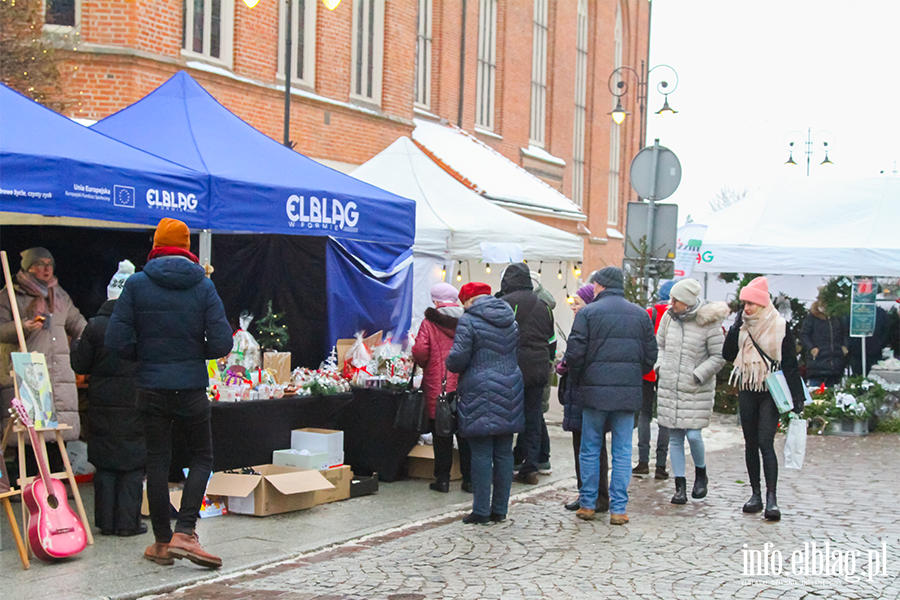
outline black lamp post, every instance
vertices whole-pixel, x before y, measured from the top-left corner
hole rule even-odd
[[[816,138],[821,134],[825,134],[834,138],[830,132],[822,130],[813,135],[809,127],[804,142],[803,135],[801,131],[793,131],[787,134],[785,141],[787,142],[789,137],[794,137],[795,139],[788,142],[789,158],[784,164],[789,165],[797,165],[793,158],[793,151],[795,148],[795,142],[798,146],[801,142],[805,145],[803,150],[806,155],[806,160],[807,168],[806,173],[809,177],[810,169],[811,157],[813,153]],[[834,164],[828,157],[829,145],[829,141],[820,141],[824,152],[824,160],[819,164],[824,165]],[[800,136],[799,143],[796,139],[796,136]]]
[[[616,69],[612,72],[608,80],[608,87],[610,91],[617,99],[617,104],[614,110],[609,113],[617,124],[621,124],[629,113],[622,106],[621,98],[628,93],[628,85],[623,75],[629,72],[637,81],[638,102],[640,113],[640,140],[641,148],[645,147],[645,109],[649,99],[649,76],[652,71],[661,68],[667,69],[674,78],[674,84],[669,87],[669,82],[666,78],[657,84],[657,89],[664,97],[664,106],[654,114],[665,115],[674,114],[678,112],[671,108],[668,102],[668,95],[674,92],[678,84],[678,75],[674,68],[666,64],[662,64],[646,69],[643,59],[639,71],[630,66],[623,66]]]
[[[286,4],[285,37],[285,79],[284,112],[283,143],[287,148],[293,148],[294,144],[290,140],[290,131],[291,82],[292,68],[292,46],[293,4],[292,0],[285,0]],[[339,5],[341,0],[323,0],[323,4],[332,11]],[[245,4],[252,9],[259,3],[259,0],[244,0]]]

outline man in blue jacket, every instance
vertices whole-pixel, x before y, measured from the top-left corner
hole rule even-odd
[[[582,432],[580,455],[582,482],[580,493],[580,507],[575,516],[585,520],[594,520],[596,503],[599,483],[599,456],[606,423],[611,422],[612,440],[611,449],[612,475],[609,486],[610,504],[610,524],[619,525],[627,523],[627,488],[630,481],[634,414],[642,408],[642,377],[652,370],[657,358],[657,347],[653,324],[645,310],[624,299],[624,275],[617,267],[607,267],[596,272],[591,278],[595,291],[595,299],[576,314],[565,357],[576,391],[575,400],[583,409]]]
[[[147,485],[148,503],[156,542],[146,549],[144,557],[158,564],[171,565],[175,559],[185,558],[201,566],[219,568],[222,560],[203,549],[194,531],[212,466],[212,446],[209,402],[206,393],[208,382],[206,360],[221,358],[232,348],[232,329],[227,321],[222,302],[196,256],[190,252],[190,233],[185,223],[165,217],[159,224],[154,236],[154,245],[143,271],[128,278],[108,324],[105,341],[109,349],[137,362],[137,407],[143,419],[147,450]],[[189,440],[189,472],[184,488],[174,534],[171,529],[168,478],[171,459],[172,430],[175,423],[186,432]]]

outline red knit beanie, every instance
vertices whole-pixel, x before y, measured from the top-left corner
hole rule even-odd
[[[153,248],[168,247],[175,247],[190,251],[190,231],[185,223],[175,219],[167,218],[163,218],[158,225],[154,237]]]
[[[491,295],[491,288],[488,284],[480,282],[471,282],[462,286],[459,292],[459,300],[463,303],[476,296],[485,295]]]
[[[764,307],[769,305],[771,301],[770,298],[767,279],[764,277],[757,277],[745,286],[740,293],[740,300],[754,303]]]

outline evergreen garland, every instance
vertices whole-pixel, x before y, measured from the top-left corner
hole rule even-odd
[[[286,325],[280,324],[281,319],[284,317],[284,313],[273,313],[272,300],[268,300],[266,315],[257,320],[257,342],[265,349],[280,351],[289,341],[289,336]]]

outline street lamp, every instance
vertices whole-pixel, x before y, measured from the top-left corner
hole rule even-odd
[[[833,138],[833,134],[827,131],[822,130],[812,135],[810,127],[808,130],[805,141],[803,141],[803,134],[799,131],[793,131],[788,133],[785,137],[786,143],[789,137],[793,137],[796,139],[789,142],[787,146],[789,150],[789,159],[783,164],[790,165],[798,165],[793,158],[793,151],[795,148],[795,143],[799,146],[800,141],[805,144],[804,151],[806,155],[807,171],[807,176],[809,176],[811,159],[814,149],[815,140],[821,134],[825,134]],[[829,145],[829,141],[822,141],[821,144],[824,151],[824,160],[819,164],[824,165],[834,164],[828,157]],[[795,138],[800,135],[799,141]]]
[[[621,99],[628,93],[628,84],[622,76],[629,71],[637,80],[638,101],[640,112],[640,138],[641,148],[645,147],[645,109],[648,102],[649,86],[649,74],[657,68],[664,68],[669,70],[674,78],[674,83],[669,90],[669,80],[662,80],[657,85],[657,89],[664,97],[664,104],[660,110],[654,113],[662,116],[678,113],[668,104],[668,95],[674,92],[678,84],[678,75],[674,68],[663,63],[646,70],[645,62],[641,61],[640,71],[628,66],[619,67],[612,72],[608,80],[608,87],[610,91],[617,99],[617,104],[615,108],[610,114],[616,124],[621,124],[630,113],[624,109]]]
[[[292,54],[292,26],[293,4],[292,0],[285,0],[287,5],[285,25],[285,82],[284,113],[283,144],[288,148],[293,148],[293,143],[289,140],[291,92]],[[339,5],[341,0],[323,0],[323,4],[332,11]],[[259,3],[259,0],[244,0],[245,4],[252,9]]]

